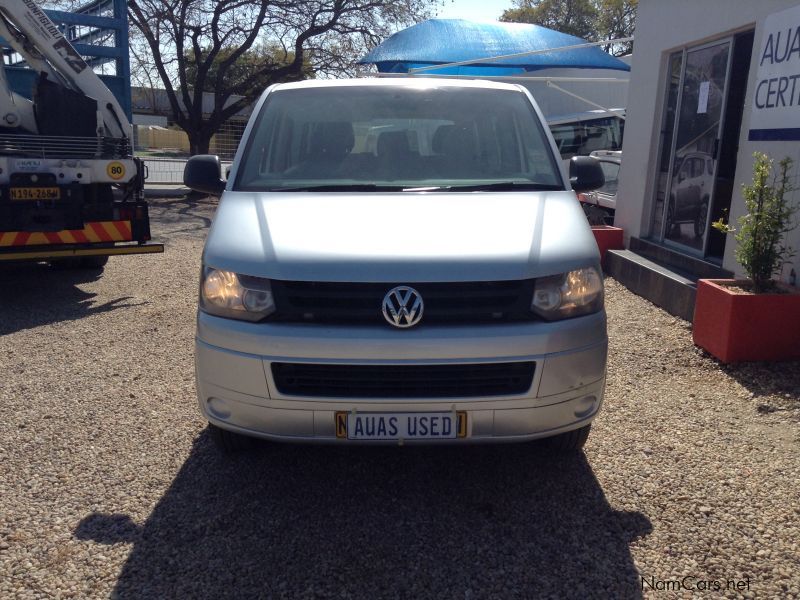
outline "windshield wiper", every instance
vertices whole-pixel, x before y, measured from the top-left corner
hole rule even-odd
[[[458,185],[453,185],[442,189],[449,191],[524,191],[528,190],[533,191],[563,191],[564,187],[552,184],[546,184],[531,182],[515,182],[510,181],[506,182],[500,182],[480,184]]]
[[[379,185],[373,184],[324,184],[320,185],[283,187],[267,188],[271,192],[362,192],[385,191],[399,191],[404,188],[401,186]]]

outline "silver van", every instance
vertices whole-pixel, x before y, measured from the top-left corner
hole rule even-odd
[[[227,181],[223,181],[217,156],[194,156],[187,164],[184,176],[187,187],[222,196],[203,252],[196,340],[196,380],[199,405],[213,435],[225,450],[245,447],[252,437],[283,441],[343,443],[470,443],[524,441],[547,437],[557,449],[581,449],[604,398],[607,345],[602,276],[597,246],[575,194],[603,186],[603,173],[593,157],[574,157],[567,173],[534,99],[522,86],[481,81],[395,78],[300,82],[272,86],[261,96],[245,131]]]

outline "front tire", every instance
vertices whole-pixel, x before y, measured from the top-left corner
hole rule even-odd
[[[674,199],[672,199],[669,204],[667,208],[666,223],[665,232],[665,236],[670,236],[674,233],[673,229],[677,226],[674,221],[675,215]]]
[[[549,448],[556,452],[576,452],[581,450],[584,446],[588,438],[591,428],[591,424],[578,429],[573,430],[551,437],[546,440]]]
[[[219,427],[209,422],[208,427],[208,432],[218,449],[227,454],[242,452],[250,449],[256,444],[253,438],[236,433]]]
[[[708,200],[703,200],[703,201],[697,214],[694,225],[694,229],[695,237],[699,238],[703,236],[705,232],[707,220],[708,210]]]

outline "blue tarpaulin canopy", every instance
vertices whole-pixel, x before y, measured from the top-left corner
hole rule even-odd
[[[361,59],[360,64],[375,64],[381,73],[407,73],[411,69],[523,53],[588,43],[585,40],[537,25],[494,22],[475,22],[458,19],[431,19],[396,33]],[[500,58],[474,65],[451,66],[424,72],[431,75],[510,76],[543,69],[566,68],[630,70],[628,65],[595,46],[523,56]]]

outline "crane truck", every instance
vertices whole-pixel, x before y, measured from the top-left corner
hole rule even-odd
[[[0,36],[37,74],[30,99],[11,90],[4,69],[0,67],[0,261],[43,261],[76,267],[100,268],[113,255],[163,252],[163,244],[151,243],[148,208],[144,198],[145,168],[141,160],[133,157],[133,128],[117,99],[42,9],[32,0],[0,0]]]

